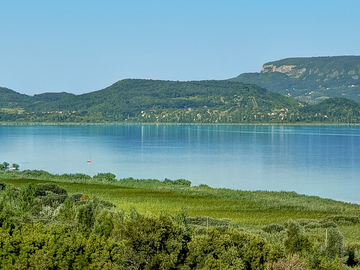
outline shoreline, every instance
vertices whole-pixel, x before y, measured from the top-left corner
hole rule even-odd
[[[75,122],[64,123],[48,122],[50,123],[38,122],[0,122],[0,126],[69,126],[102,125],[134,125],[152,125],[167,126],[165,125],[172,126],[360,126],[360,123],[316,123],[318,122],[310,123],[243,123],[245,124],[239,123],[158,123],[136,122],[122,122],[116,123],[118,122],[106,123],[73,123]]]

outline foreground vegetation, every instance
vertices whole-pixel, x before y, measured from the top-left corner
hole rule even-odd
[[[270,192],[215,189],[205,185],[191,187],[191,183],[185,179],[163,181],[126,179],[116,180],[113,174],[99,174],[93,177],[81,174],[53,175],[44,171],[18,171],[0,170],[0,268],[17,269],[36,268],[51,269],[255,269],[344,269],[355,266],[359,262],[360,238],[360,206],[316,197],[301,195],[291,192]]]

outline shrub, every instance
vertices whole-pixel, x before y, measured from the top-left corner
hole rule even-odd
[[[26,170],[22,172],[23,177],[31,178],[36,179],[40,179],[53,178],[53,175],[48,172],[41,170]]]
[[[84,195],[79,193],[78,194],[74,194],[70,197],[73,202],[77,202],[81,200],[79,199]]]
[[[187,217],[185,218],[186,224],[192,226],[198,233],[202,233],[207,231],[205,230],[210,227],[219,230],[217,231],[225,232],[230,226],[231,219],[215,219],[208,217],[198,216],[196,217]]]
[[[93,231],[96,233],[106,237],[109,237],[111,232],[112,231],[114,227],[112,219],[112,213],[106,210],[102,210],[96,217],[94,226]]]
[[[66,195],[67,197],[67,192],[64,188],[60,187],[55,184],[51,183],[48,183],[44,184],[40,184],[36,186],[36,189],[35,196],[45,196],[49,193],[52,193],[60,195]]]
[[[287,252],[291,254],[310,250],[312,245],[308,237],[304,234],[303,230],[300,225],[300,224],[295,221],[291,220],[290,220],[286,222],[286,230],[287,236],[284,242],[284,245]]]
[[[115,182],[118,181],[114,178],[116,177],[115,174],[109,173],[98,173],[97,175],[92,178],[95,180],[101,182]]]
[[[339,215],[328,218],[327,220],[332,221],[340,225],[349,225],[356,224],[360,222],[359,218],[356,216],[346,216]]]
[[[305,270],[306,268],[306,263],[302,261],[301,260],[298,254],[293,254],[295,255],[291,255],[286,258],[281,259],[273,263],[271,266],[267,267],[267,270],[290,270],[288,269],[295,270]]]
[[[173,180],[165,178],[163,182],[164,184],[173,185],[177,185],[190,187],[191,185],[191,181],[183,179]]]
[[[279,232],[284,231],[285,229],[285,227],[281,225],[277,224],[270,224],[265,226],[261,229],[264,231],[268,233]]]
[[[237,232],[232,231],[228,233],[222,234],[216,229],[210,228],[207,234],[200,235],[196,235],[192,241],[188,243],[189,251],[186,261],[186,265],[191,269],[247,269],[244,262],[241,257],[241,248],[247,241],[246,236]]]
[[[125,247],[120,256],[119,262],[123,267],[125,269],[176,269],[178,262],[178,258],[183,249],[183,232],[182,228],[172,221],[172,219],[168,216],[153,217],[149,216],[138,216],[134,219],[127,220],[123,227],[123,236]]]
[[[92,203],[91,202],[83,205],[78,206],[76,217],[76,220],[81,230],[88,230],[92,228],[94,224],[95,220],[94,211]]]
[[[77,174],[63,174],[58,177],[64,178],[68,181],[81,182],[85,182],[91,180],[92,178],[88,175],[80,173],[75,173]]]
[[[0,190],[5,190],[6,188],[6,184],[2,183],[0,183]]]
[[[244,246],[243,251],[244,261],[247,265],[247,269],[264,269],[264,265],[267,260],[267,255],[269,251],[270,246],[266,244],[266,241],[262,238],[258,236],[254,235],[251,235],[248,239],[248,243]]]
[[[191,185],[191,181],[183,179],[179,179],[174,181],[174,185],[178,185],[190,187]]]
[[[325,251],[327,256],[331,258],[339,257],[340,258],[344,257],[345,252],[343,240],[343,236],[339,230],[338,228],[331,228],[327,230],[327,244],[325,247]]]
[[[69,220],[73,220],[75,217],[75,212],[74,203],[71,198],[67,197],[64,202],[62,206],[60,207],[58,216],[59,220],[64,220],[62,221]]]
[[[36,189],[33,184],[28,184],[27,186],[20,189],[19,194],[19,202],[18,202],[22,210],[25,212],[30,210],[34,202],[35,195],[36,191]]]
[[[69,197],[66,195],[61,195],[53,194],[55,195],[41,196],[37,197],[35,200],[35,201],[37,204],[41,204],[43,206],[47,206],[54,207],[65,202],[65,200]]]

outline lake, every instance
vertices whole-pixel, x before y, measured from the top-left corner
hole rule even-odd
[[[140,179],[186,179],[191,181],[193,185],[205,184],[215,187],[249,190],[294,191],[301,194],[313,195],[351,202],[360,203],[360,126],[297,126],[183,125],[132,125],[81,125],[59,126],[0,126],[0,162],[18,163],[21,170],[30,169],[41,169],[55,174],[72,173],[84,173],[92,176],[98,173],[114,173],[118,179],[129,177]],[[88,158],[92,160],[91,164],[87,163]]]

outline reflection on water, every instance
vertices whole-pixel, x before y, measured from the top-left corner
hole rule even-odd
[[[0,126],[0,137],[1,143],[0,160],[21,164],[21,169],[41,169],[54,173],[75,173],[79,172],[94,175],[100,172],[112,172],[119,178],[132,177],[136,178],[173,179],[186,178],[196,185],[202,183],[217,187],[252,190],[283,190],[343,200],[360,202],[357,192],[360,186],[359,176],[360,166],[360,127],[338,126],[246,126],[224,125],[86,125],[84,126]],[[93,163],[86,163],[90,157]]]

